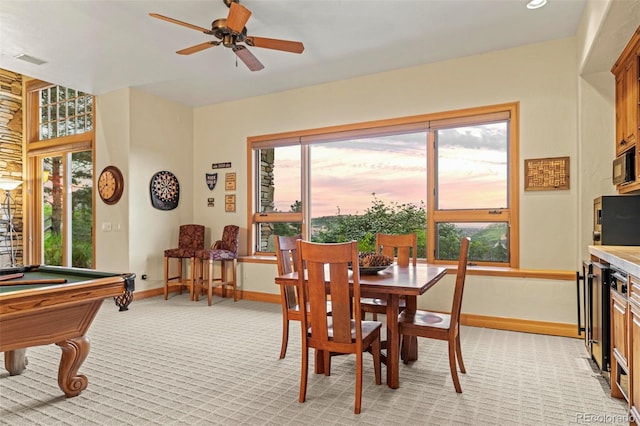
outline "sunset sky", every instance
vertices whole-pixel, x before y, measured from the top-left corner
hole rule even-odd
[[[393,202],[420,205],[421,201],[426,202],[426,174],[427,161],[425,132],[354,140],[313,145],[310,152],[311,168],[312,217],[340,214],[361,214],[372,205],[373,196],[387,204]],[[492,149],[496,139],[484,144],[478,142],[477,127],[441,131],[439,146],[438,171],[440,208],[493,208],[506,207],[506,189],[507,157],[505,149]],[[292,204],[300,198],[300,146],[276,149],[275,201],[278,211],[289,211]]]

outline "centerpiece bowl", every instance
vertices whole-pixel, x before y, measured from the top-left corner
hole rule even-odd
[[[361,275],[371,275],[376,274],[381,271],[387,268],[393,264],[393,258],[380,254],[365,252],[360,252],[359,255],[359,270]]]

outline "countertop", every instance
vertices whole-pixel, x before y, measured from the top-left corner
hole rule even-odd
[[[618,246],[596,245],[589,245],[589,253],[607,262],[612,265],[629,273],[637,277],[640,277],[640,246]]]

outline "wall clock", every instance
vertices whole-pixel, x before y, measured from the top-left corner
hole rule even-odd
[[[102,171],[98,179],[98,192],[101,198],[106,204],[111,205],[117,203],[120,199],[123,193],[124,185],[124,180],[121,172],[116,166],[107,166]]]
[[[160,210],[171,210],[177,207],[179,200],[179,184],[177,179],[174,174],[168,171],[160,171],[153,176],[150,183],[150,194],[153,207]]]

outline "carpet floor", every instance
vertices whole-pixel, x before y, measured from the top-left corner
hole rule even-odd
[[[375,386],[371,356],[365,353],[362,407],[361,415],[353,414],[355,387],[355,357],[347,356],[333,358],[331,377],[313,374],[313,359],[311,355],[307,402],[298,403],[300,372],[300,324],[292,321],[287,357],[278,360],[281,337],[281,312],[280,305],[215,298],[213,306],[207,306],[206,298],[194,303],[184,294],[170,297],[168,302],[159,297],[132,302],[129,311],[119,313],[111,300],[105,301],[88,333],[92,349],[79,371],[89,378],[89,387],[77,397],[66,398],[57,385],[57,371],[61,350],[55,345],[28,348],[28,370],[16,377],[0,372],[0,425],[301,425],[554,425],[628,422],[626,402],[610,397],[607,383],[595,370],[581,340],[568,338],[468,327],[461,329],[462,348],[467,374],[460,375],[463,394],[455,392],[449,372],[446,342],[419,339],[419,359],[411,365],[400,365],[400,389],[393,390],[384,385]]]

